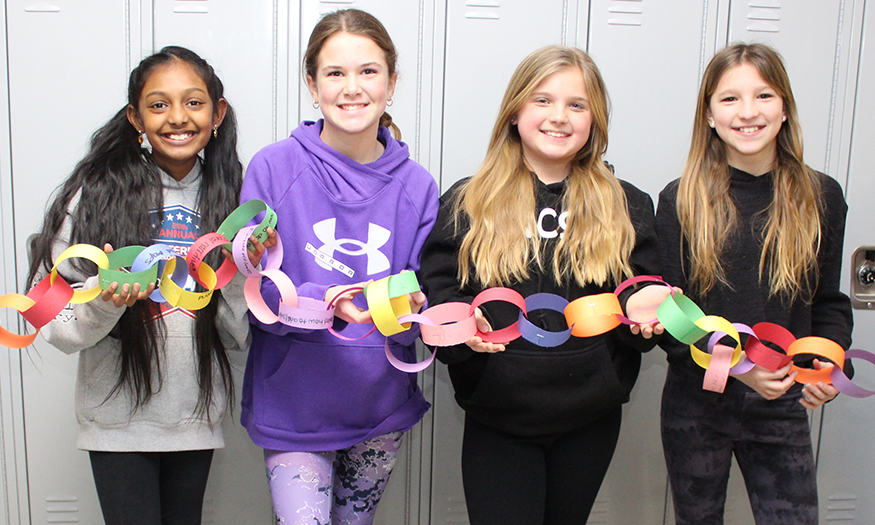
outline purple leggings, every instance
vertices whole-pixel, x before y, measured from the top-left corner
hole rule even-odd
[[[402,432],[394,432],[352,446],[343,450],[323,452],[288,452],[269,450],[264,451],[267,473],[277,524],[338,525],[368,525],[373,523],[376,509],[394,465],[402,440]]]

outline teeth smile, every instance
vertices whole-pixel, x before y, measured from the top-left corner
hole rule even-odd
[[[744,133],[751,133],[757,131],[762,128],[759,126],[754,126],[752,127],[748,127],[736,128],[740,131]]]
[[[570,136],[570,135],[571,134],[567,133],[552,131],[547,131],[545,130],[541,132],[549,136],[558,138],[562,138]]]
[[[184,140],[194,135],[194,133],[192,132],[186,132],[182,133],[171,133],[164,135],[166,136],[170,139],[173,140],[177,140],[179,141]]]
[[[344,104],[339,106],[345,110],[357,110],[365,107],[368,104]]]

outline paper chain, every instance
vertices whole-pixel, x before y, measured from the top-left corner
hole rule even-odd
[[[83,244],[72,245],[59,256],[49,274],[28,293],[0,295],[0,307],[16,309],[36,330],[33,334],[17,335],[0,327],[0,345],[18,349],[32,344],[41,328],[57,316],[68,303],[84,303],[94,299],[114,282],[131,285],[139,283],[142,290],[162,276],[150,299],[195,311],[208,305],[214,291],[228,283],[239,270],[246,278],[244,296],[252,315],[265,324],[281,323],[304,329],[326,329],[343,340],[353,340],[333,330],[334,304],[298,296],[292,280],[279,269],[283,256],[283,245],[277,232],[277,244],[267,250],[261,271],[252,266],[247,253],[251,235],[265,242],[268,228],[276,228],[277,214],[261,200],[250,200],[241,205],[219,226],[218,231],[197,238],[184,259],[166,245],[130,246],[106,254],[95,246]],[[625,281],[613,292],[585,296],[569,302],[556,294],[540,293],[524,298],[513,289],[498,287],[487,289],[476,296],[471,304],[451,301],[413,314],[406,294],[421,290],[414,272],[402,272],[347,291],[363,291],[375,326],[360,339],[378,330],[387,337],[411,328],[413,322],[420,324],[421,339],[428,345],[442,347],[461,344],[476,335],[488,342],[505,343],[521,337],[544,348],[561,345],[572,336],[589,337],[608,332],[621,324],[632,325],[641,323],[624,317],[618,298],[623,289],[645,281],[671,287],[658,276],[638,276]],[[706,316],[688,297],[672,291],[657,311],[657,319],[677,340],[690,345],[692,359],[706,371],[703,388],[723,392],[729,373],[742,374],[757,364],[773,372],[791,362],[794,355],[805,354],[826,359],[835,365],[821,370],[794,367],[797,383],[831,382],[841,393],[861,399],[875,394],[852,383],[843,372],[845,358],[859,358],[875,364],[875,354],[861,350],[843,350],[837,343],[821,337],[795,338],[787,329],[772,323],[758,323],[753,328],[715,316]],[[476,307],[491,301],[505,301],[521,309],[518,320],[509,326],[486,333],[477,330],[474,314]],[[58,272],[58,264],[71,258],[86,258],[99,267],[99,284],[95,288],[74,291]],[[558,332],[545,331],[528,321],[528,313],[540,309],[563,312],[569,328]],[[421,363],[405,363],[393,355],[386,340],[385,357],[399,370],[410,373],[422,371],[434,361],[435,351]],[[281,296],[276,315],[259,292],[262,277],[275,282]],[[217,271],[202,261],[209,252],[221,246],[230,248],[233,260],[226,259]],[[207,291],[192,293],[181,288],[189,275]],[[694,344],[710,333],[706,352],[697,348]],[[263,212],[264,217],[258,226],[244,226]],[[734,348],[718,343],[725,336],[735,341]],[[785,350],[781,353],[764,346],[765,340]],[[741,332],[749,336],[742,352]]]

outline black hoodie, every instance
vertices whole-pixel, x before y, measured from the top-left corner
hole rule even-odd
[[[572,337],[564,344],[551,348],[540,347],[520,338],[511,342],[501,354],[476,353],[465,344],[436,349],[438,359],[447,364],[454,387],[456,400],[469,416],[488,426],[517,435],[540,435],[567,431],[591,422],[626,402],[639,372],[642,352],[650,350],[656,342],[632,335],[627,326],[622,325],[605,334],[586,338]],[[421,260],[421,281],[431,306],[454,301],[470,303],[482,289],[477,283],[470,283],[461,289],[458,277],[458,252],[467,227],[455,233],[452,215],[455,198],[468,179],[458,182],[442,196],[437,222],[423,249]],[[544,272],[533,263],[526,281],[504,285],[526,297],[539,292],[553,293],[570,301],[586,295],[612,292],[619,283],[591,284],[581,287],[570,276],[560,285],[552,276],[552,255],[565,225],[561,210],[565,181],[546,185],[534,176],[537,194],[535,215],[544,248]],[[630,261],[635,274],[659,275],[660,257],[654,225],[654,210],[651,197],[632,185],[620,180],[626,195],[629,213],[637,237]],[[503,302],[488,302],[481,307],[494,329],[504,328],[517,320],[519,309]],[[550,331],[561,331],[568,328],[563,314],[548,310],[536,310],[527,318],[537,326]]]

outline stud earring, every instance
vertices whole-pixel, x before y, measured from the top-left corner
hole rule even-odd
[[[213,130],[213,134],[214,138],[217,138],[218,134],[217,130],[218,126],[214,126]]]
[[[144,139],[144,135],[145,135],[144,131],[139,131],[138,129],[138,142],[141,146],[143,143]]]
[[[517,123],[517,119],[518,118],[515,117],[511,118],[510,123],[512,125],[516,125]]]
[[[320,105],[318,101],[313,101],[313,108],[315,109],[319,109]]]
[[[786,122],[787,121],[787,117],[788,116],[784,115],[782,117],[782,122]]]
[[[712,119],[708,119],[708,123],[711,128],[715,128],[715,121]]]
[[[392,98],[388,98],[386,102],[386,105],[390,107],[394,104],[394,102]]]

